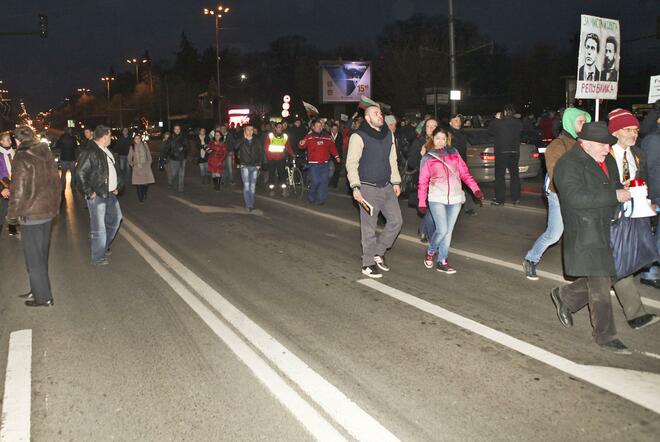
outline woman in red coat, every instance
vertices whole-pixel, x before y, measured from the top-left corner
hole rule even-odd
[[[224,162],[227,155],[227,146],[224,140],[221,132],[216,130],[214,133],[214,137],[212,141],[207,144],[207,148],[210,152],[208,160],[208,171],[212,176],[215,191],[219,191],[224,171]]]

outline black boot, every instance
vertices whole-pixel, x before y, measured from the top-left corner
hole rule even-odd
[[[10,236],[17,236],[17,229],[16,225],[10,224],[8,226],[8,232]]]
[[[215,191],[219,191],[220,189],[220,178],[214,177],[213,179],[214,189]]]

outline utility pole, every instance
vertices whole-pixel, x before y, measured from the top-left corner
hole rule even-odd
[[[220,41],[219,43],[220,20],[221,14],[215,14],[215,26],[216,48],[216,76],[218,103],[218,123],[222,125],[222,103],[220,89],[220,58],[219,49]]]
[[[449,40],[450,62],[450,90],[456,90],[457,87],[456,82],[456,60],[455,47],[454,24],[453,0],[448,0],[448,16],[449,24],[448,28],[449,32]],[[450,100],[450,104],[451,114],[454,115],[457,111],[457,105],[456,100]]]

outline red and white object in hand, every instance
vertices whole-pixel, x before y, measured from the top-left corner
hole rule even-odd
[[[643,179],[636,178],[630,181],[629,189],[632,199],[632,212],[630,217],[635,218],[640,218],[656,216],[656,213],[651,206],[651,202],[648,198],[648,187]]]

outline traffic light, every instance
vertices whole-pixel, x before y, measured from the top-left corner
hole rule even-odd
[[[39,14],[38,16],[39,28],[39,33],[42,38],[46,38],[47,37],[48,29],[48,22],[47,15],[43,14]]]

